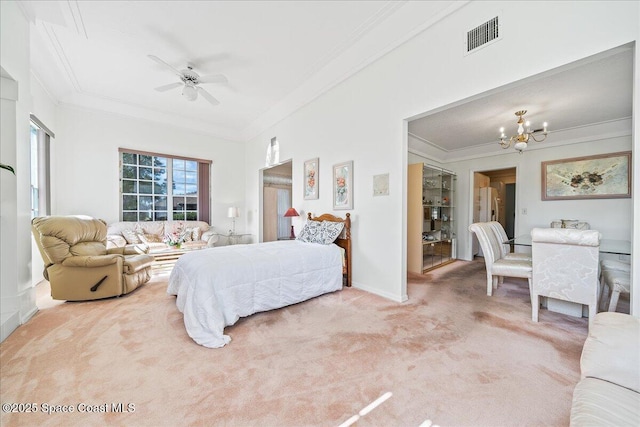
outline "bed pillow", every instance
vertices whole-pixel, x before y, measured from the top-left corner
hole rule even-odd
[[[321,235],[322,243],[325,244],[330,244],[334,242],[342,232],[344,228],[344,223],[342,222],[322,221]]]
[[[321,236],[322,232],[321,231],[324,223],[316,221],[307,221],[296,239],[304,242],[313,243],[322,243],[323,240]]]

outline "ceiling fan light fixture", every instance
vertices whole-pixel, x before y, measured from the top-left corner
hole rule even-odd
[[[198,93],[195,87],[191,85],[186,84],[183,89],[182,94],[188,101],[195,101],[197,98]]]

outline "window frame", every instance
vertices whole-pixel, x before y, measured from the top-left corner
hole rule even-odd
[[[213,161],[182,156],[160,153],[149,152],[124,148],[118,148],[119,162],[119,220],[126,222],[153,221],[170,221],[197,220],[209,223],[210,217],[210,167]],[[166,186],[166,193],[156,192],[157,181],[154,177],[155,171],[164,169],[163,180]],[[124,209],[125,205],[124,199],[126,195],[136,195],[136,209]],[[182,183],[184,187],[182,192],[174,190],[174,174],[184,176]],[[141,209],[140,196],[151,198],[150,209]],[[125,166],[135,166],[136,177],[125,176]],[[140,175],[140,167],[147,167],[151,169],[151,176],[147,179]],[[135,192],[125,190],[125,181],[135,182]],[[136,163],[125,163],[125,154],[136,155]],[[140,193],[140,182],[148,183],[150,192]],[[141,156],[151,156],[151,164],[145,165],[140,163]],[[155,204],[162,203],[161,197],[165,198],[164,202],[166,209],[155,209]],[[126,216],[126,212],[135,212],[136,219]],[[196,194],[190,193],[188,188],[195,185]],[[183,169],[175,168],[177,164],[183,164]],[[155,164],[155,158],[165,161]],[[162,215],[156,215],[160,212],[166,212],[166,218]],[[142,216],[145,211],[151,214],[146,217]],[[182,203],[183,209],[175,208]],[[188,209],[195,203],[195,209]]]
[[[50,145],[52,138],[55,138],[55,134],[49,129],[34,115],[30,115],[29,141],[30,147],[30,206],[31,218],[49,215],[51,211]]]

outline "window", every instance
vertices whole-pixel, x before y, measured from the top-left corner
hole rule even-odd
[[[209,177],[210,161],[194,159],[120,149],[121,159],[121,221],[128,221],[199,220],[209,222]]]
[[[292,218],[284,216],[286,212],[292,205],[291,190],[289,189],[282,189],[278,188],[277,191],[277,216],[278,220],[277,229],[277,235],[278,239],[284,238],[288,238],[291,233]]]
[[[50,139],[55,135],[32,114],[30,125],[30,181],[31,217],[44,216],[50,214],[50,172],[49,151]]]
[[[270,142],[267,148],[266,161],[265,165],[268,167],[279,163],[279,144],[276,137],[273,137]]]

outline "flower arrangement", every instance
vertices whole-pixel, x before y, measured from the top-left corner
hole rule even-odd
[[[183,228],[182,224],[178,224],[180,225],[172,232],[166,234],[163,241],[168,245],[173,247],[178,248],[185,242],[185,236],[183,232]]]
[[[169,244],[167,245],[172,246],[178,248],[184,243],[184,238],[182,234],[175,232],[171,233],[168,233],[164,239],[164,243]]]

